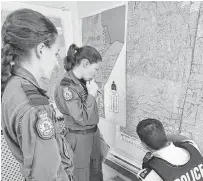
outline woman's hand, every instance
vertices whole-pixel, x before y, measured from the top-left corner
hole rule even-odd
[[[95,97],[97,96],[98,86],[94,79],[90,80],[92,81],[88,81],[87,80],[86,85],[88,91],[88,95],[89,94]]]

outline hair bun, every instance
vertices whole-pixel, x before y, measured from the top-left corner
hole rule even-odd
[[[73,56],[71,57],[75,58],[75,50],[77,52],[79,49],[80,48],[75,45],[77,44],[72,44],[72,46],[71,44],[67,53],[67,56]]]

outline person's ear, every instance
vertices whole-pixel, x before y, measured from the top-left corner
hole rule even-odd
[[[83,67],[86,68],[90,65],[90,63],[88,59],[83,59],[82,62]]]
[[[36,48],[36,53],[38,58],[42,58],[41,57],[43,54],[45,47],[44,43],[39,43]]]

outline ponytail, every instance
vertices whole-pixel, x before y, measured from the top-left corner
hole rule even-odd
[[[64,67],[67,72],[73,68],[76,64],[76,59],[75,52],[78,52],[79,50],[79,48],[74,44],[72,44],[69,48],[68,53],[67,51],[67,55],[64,60]]]
[[[98,61],[102,61],[102,58],[100,54],[94,47],[88,46],[83,46],[79,48],[74,44],[72,44],[69,48],[67,55],[64,60],[64,67],[67,72],[71,70],[75,65],[79,65],[83,59],[87,59],[88,60],[90,64],[100,62]]]
[[[3,93],[9,78],[11,74],[11,62],[13,62],[15,57],[13,56],[15,55],[10,54],[11,48],[12,47],[8,44],[6,44],[1,50],[2,57],[1,58],[1,98],[3,94]]]

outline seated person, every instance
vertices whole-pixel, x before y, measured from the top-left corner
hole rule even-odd
[[[163,126],[161,122],[155,119],[145,119],[140,122],[137,126],[137,133],[144,147],[146,147],[150,152],[146,153],[148,158],[143,159],[144,163],[143,164],[143,169],[136,175],[140,180],[149,181],[203,181],[203,158],[198,147],[194,142],[183,136],[173,135],[167,137]]]

